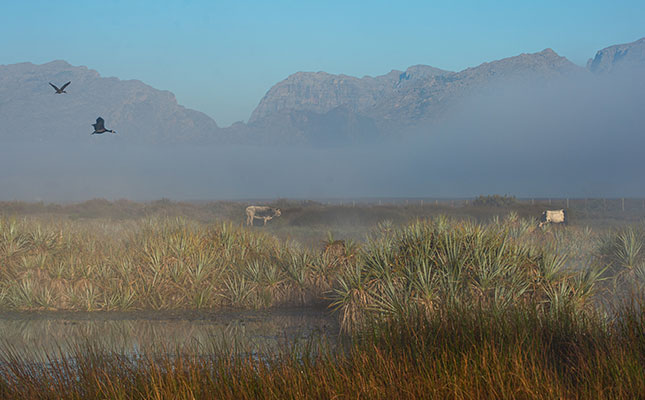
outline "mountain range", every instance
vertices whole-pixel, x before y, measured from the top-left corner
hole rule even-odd
[[[271,87],[252,113],[247,123],[237,123],[224,129],[206,114],[180,106],[171,92],[156,89],[137,80],[122,80],[112,77],[101,77],[98,72],[83,66],[73,66],[61,60],[39,65],[24,63],[0,66],[0,141],[21,141],[78,140],[79,134],[90,134],[93,120],[100,115],[105,118],[107,127],[119,131],[118,140],[152,144],[184,143],[205,144],[301,144],[333,146],[364,142],[430,128],[457,108],[482,92],[507,89],[518,83],[540,87],[559,84],[570,79],[586,79],[634,71],[645,78],[645,37],[635,42],[608,47],[597,52],[584,69],[549,49],[536,53],[520,55],[486,63],[457,72],[447,71],[424,65],[411,66],[403,72],[395,70],[377,77],[356,77],[318,72],[297,72]],[[48,82],[59,85],[72,80],[67,95],[54,95]]]

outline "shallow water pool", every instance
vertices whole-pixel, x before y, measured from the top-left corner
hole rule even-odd
[[[28,360],[46,360],[46,356],[55,357],[62,355],[73,356],[75,351],[89,343],[99,349],[125,354],[147,353],[151,352],[174,353],[178,350],[207,354],[216,351],[254,353],[274,352],[287,349],[297,344],[312,342],[334,345],[339,333],[338,319],[325,309],[278,309],[266,311],[248,311],[230,310],[214,312],[178,311],[98,312],[93,313],[75,312],[22,312],[0,313],[0,356],[8,350]]]

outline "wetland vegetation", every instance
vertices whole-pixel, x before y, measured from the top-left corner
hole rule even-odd
[[[362,397],[371,398],[637,398],[645,395],[645,246],[645,226],[638,210],[621,214],[590,207],[569,210],[570,225],[537,227],[535,219],[545,204],[522,204],[504,196],[504,204],[494,204],[495,198],[455,206],[443,204],[331,206],[312,202],[281,202],[283,216],[262,227],[244,228],[243,203],[182,204],[165,201],[149,203],[95,201],[72,205],[0,203],[0,307],[6,312],[26,311],[213,312],[219,310],[267,310],[288,307],[323,307],[339,322],[343,345],[338,348],[312,343],[268,351],[231,353],[222,345],[207,353],[175,349],[164,353],[125,354],[79,343],[69,354],[36,365],[9,347],[0,350],[0,396],[7,398],[294,398]]]

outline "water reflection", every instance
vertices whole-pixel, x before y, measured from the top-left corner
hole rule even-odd
[[[322,342],[333,346],[339,331],[338,321],[325,310],[298,309],[294,310],[276,310],[261,312],[245,311],[241,312],[233,311],[213,313],[188,312],[184,313],[154,312],[114,313],[8,313],[0,314],[0,329],[1,347],[8,348],[26,359],[43,360],[45,356],[73,355],[74,350],[89,343],[109,351],[128,354],[153,351],[158,352],[184,350],[205,354],[217,350],[261,353],[282,350],[296,342],[303,343],[309,341]]]

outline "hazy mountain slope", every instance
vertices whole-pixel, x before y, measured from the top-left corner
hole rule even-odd
[[[25,63],[0,66],[0,140],[75,140],[86,139],[93,129],[91,125],[99,115],[106,119],[106,126],[118,132],[118,139],[130,142],[159,143],[169,142],[221,140],[222,133],[215,122],[205,114],[178,105],[173,93],[155,89],[137,80],[123,80],[101,77],[97,71],[82,67],[73,66],[64,61],[55,61],[40,65]],[[65,94],[56,95],[47,82],[52,82],[59,87],[67,81],[72,81]]]
[[[449,74],[450,72],[427,66],[420,65],[408,68],[405,72],[394,70],[385,75],[359,78],[345,75],[335,75],[324,72],[298,72],[273,86],[267,93],[253,112],[249,121],[253,123],[272,114],[287,111],[311,111],[322,114],[342,105],[358,113],[370,112],[384,97],[394,96],[396,91],[403,87],[415,86],[420,82],[434,77]]]
[[[567,59],[558,55],[549,48],[541,52],[532,54],[523,54],[487,63],[449,75],[425,80],[418,85],[406,88],[407,90],[398,92],[397,98],[384,100],[374,115],[381,115],[389,119],[395,119],[399,115],[403,115],[405,119],[422,120],[435,117],[446,108],[483,89],[503,85],[511,86],[519,82],[524,85],[531,84],[545,84],[552,80],[583,72],[581,68],[572,63]]]
[[[344,75],[334,75],[323,72],[312,73],[298,72],[272,87],[266,94],[252,114],[248,128],[250,137],[285,139],[289,139],[293,142],[326,143],[348,143],[392,134],[440,118],[451,107],[485,88],[503,85],[511,85],[517,82],[543,84],[558,78],[585,73],[584,69],[575,65],[565,58],[558,55],[549,48],[539,53],[521,55],[487,63],[458,72],[450,72],[423,65],[410,67],[405,72],[393,71],[383,76],[358,78]]]
[[[625,44],[621,44],[608,47],[598,51],[593,59],[588,60],[587,67],[591,72],[598,73],[623,72],[633,70],[645,71],[645,38],[642,38],[637,41]]]
[[[380,140],[385,137],[409,135],[411,131],[428,133],[479,96],[519,92],[526,98],[533,96],[534,89],[561,85],[565,82],[576,82],[577,90],[594,90],[594,79],[602,79],[609,88],[620,74],[624,80],[634,80],[625,71],[645,71],[645,38],[634,42],[613,46],[599,51],[586,69],[577,66],[550,49],[489,62],[457,72],[447,71],[424,65],[411,66],[405,71],[394,70],[385,75],[362,78],[318,72],[297,72],[271,87],[253,112],[247,124],[239,123],[222,129],[207,115],[178,105],[172,93],[155,89],[139,81],[101,77],[96,71],[83,67],[74,67],[63,61],[56,61],[41,65],[28,63],[0,66],[0,141],[15,140],[77,140],[91,133],[91,125],[97,116],[105,117],[107,127],[118,130],[120,136],[110,139],[146,143],[237,144],[272,145],[299,144],[338,146]],[[60,85],[69,80],[73,81],[66,95],[55,95],[47,81]]]

